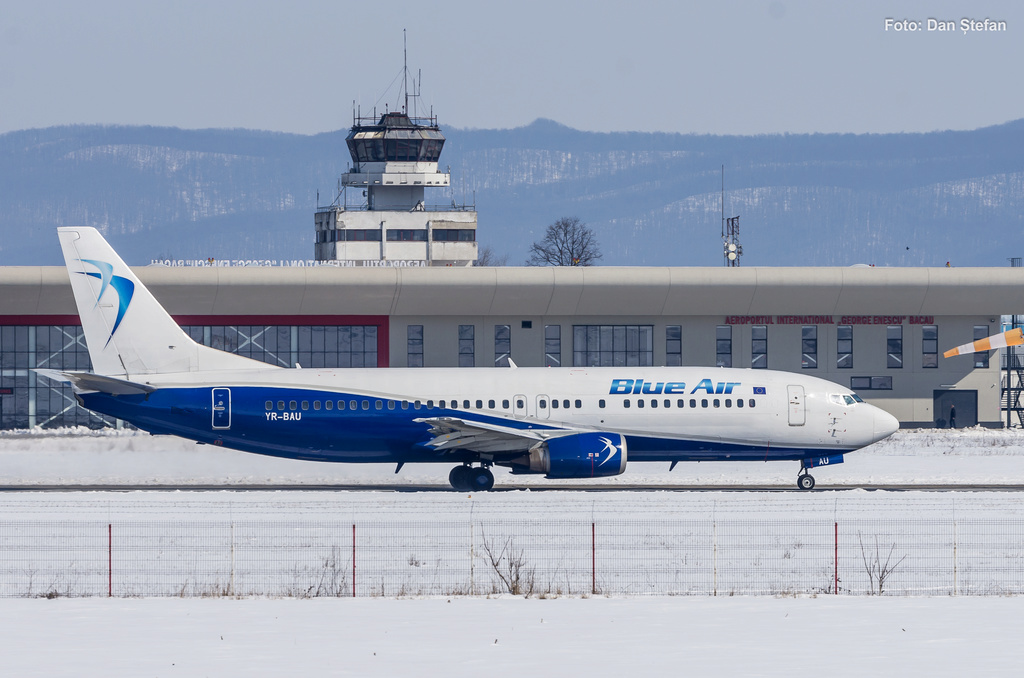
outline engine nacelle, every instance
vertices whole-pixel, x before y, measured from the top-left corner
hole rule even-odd
[[[529,455],[529,469],[533,472],[544,473],[547,478],[586,478],[611,476],[623,473],[627,463],[627,448],[625,438],[619,434],[600,432],[585,432],[552,438],[531,448]]]

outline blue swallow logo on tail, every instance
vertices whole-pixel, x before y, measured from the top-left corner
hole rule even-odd
[[[81,259],[82,262],[93,266],[100,272],[79,271],[79,273],[99,279],[101,283],[101,288],[97,298],[96,306],[98,306],[108,288],[113,288],[118,295],[118,308],[115,321],[106,345],[108,345],[114,334],[117,330],[126,312],[134,294],[135,286],[130,279],[113,274],[113,266],[109,263],[97,260]]]

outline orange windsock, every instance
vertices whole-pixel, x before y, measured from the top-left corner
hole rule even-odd
[[[1013,346],[1024,345],[1024,331],[1020,328],[1016,328],[1011,330],[956,347],[947,351],[943,354],[945,358]]]

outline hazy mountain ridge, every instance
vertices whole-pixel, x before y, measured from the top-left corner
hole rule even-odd
[[[732,136],[581,132],[543,119],[514,130],[443,130],[448,139],[440,165],[452,167],[452,188],[428,196],[428,204],[477,201],[480,241],[522,262],[529,244],[558,216],[577,215],[598,231],[607,264],[720,265],[721,165],[726,167],[726,216],[740,215],[744,265],[846,265],[859,262],[892,265],[1005,265],[1007,256],[1024,256],[1024,120],[974,131],[876,135],[843,134]],[[93,225],[113,236],[129,263],[145,263],[154,258],[312,258],[314,207],[330,202],[349,161],[344,130],[312,136],[241,130],[183,130],[170,128],[81,126],[19,131],[0,136],[0,265],[60,263],[53,229],[61,225]]]

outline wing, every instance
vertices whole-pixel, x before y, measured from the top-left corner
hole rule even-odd
[[[577,429],[558,428],[524,429],[456,418],[443,417],[417,419],[414,421],[431,424],[430,434],[434,436],[431,440],[421,444],[436,450],[447,451],[468,449],[478,452],[525,452],[540,442],[551,438],[579,433]]]

